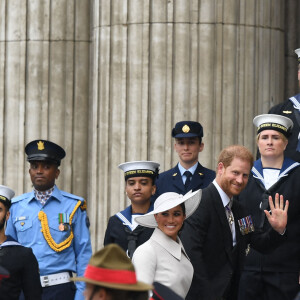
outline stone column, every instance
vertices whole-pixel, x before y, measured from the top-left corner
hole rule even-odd
[[[101,247],[108,217],[128,205],[124,192],[124,180],[122,172],[117,168],[118,164],[130,160],[152,160],[160,162],[162,172],[176,163],[177,157],[173,150],[173,141],[171,137],[171,130],[175,122],[186,119],[197,120],[203,124],[205,149],[199,159],[205,166],[214,168],[219,151],[225,146],[235,143],[245,144],[255,153],[254,132],[252,120],[255,115],[266,112],[270,106],[278,102],[283,98],[284,76],[284,1],[229,0],[225,1],[197,0],[96,0],[94,4],[93,43],[93,81],[90,131],[92,134],[90,142],[92,155],[89,179],[89,198],[93,199],[90,209],[91,222],[94,224],[93,241],[96,248]]]
[[[300,93],[299,87],[299,83],[297,79],[297,73],[298,69],[297,56],[294,51],[295,49],[300,48],[300,17],[300,2],[296,0],[286,0],[285,19],[285,72],[285,78],[284,76],[285,81],[284,98],[280,102],[285,100],[294,95]]]
[[[0,145],[1,166],[0,171],[1,184],[5,184],[13,188],[19,194],[32,189],[28,173],[28,166],[25,160],[24,147],[30,140],[42,138],[52,140],[65,148],[67,155],[62,164],[60,177],[58,181],[59,187],[68,191],[85,197],[87,188],[88,133],[89,81],[89,44],[90,6],[89,1],[70,1],[66,0],[46,1],[35,0],[27,1],[12,0],[6,1],[2,0],[0,4],[0,104]]]

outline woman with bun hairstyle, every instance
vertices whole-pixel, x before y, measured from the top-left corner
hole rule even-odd
[[[201,200],[202,190],[196,191],[182,195],[172,192],[164,193],[157,198],[154,204],[154,210],[146,215],[136,217],[136,222],[143,226],[155,229],[150,239],[141,246],[137,248],[133,256],[133,261],[136,271],[138,280],[142,279],[146,283],[151,284],[154,282],[158,282],[166,286],[183,298],[185,298],[191,285],[193,274],[193,267],[185,251],[178,234],[182,227],[185,219],[189,217],[196,210]]]

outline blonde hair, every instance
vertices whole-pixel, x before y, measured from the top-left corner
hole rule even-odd
[[[288,139],[285,135],[278,131],[276,131],[279,135],[284,141],[288,142]],[[257,134],[256,138],[256,142],[258,142],[259,139],[261,134],[263,131],[261,131],[261,132]]]

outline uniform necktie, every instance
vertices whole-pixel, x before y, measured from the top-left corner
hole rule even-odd
[[[127,254],[130,259],[132,259],[134,253],[138,245],[137,243],[138,243],[139,234],[141,234],[145,228],[146,227],[140,226],[138,226],[132,231],[128,228],[126,226],[124,227],[126,234],[127,232],[127,237],[128,245]]]
[[[296,118],[299,124],[300,105],[300,104],[298,100],[294,97],[291,97],[291,98],[288,99],[293,103],[293,107],[299,112],[299,114],[295,113]],[[298,141],[296,151],[300,152],[300,133],[299,131],[298,137]]]
[[[234,217],[231,209],[232,201],[231,199],[230,202],[225,206],[227,219],[231,230],[232,232],[232,228],[234,225]]]
[[[187,190],[189,185],[190,185],[192,174],[190,171],[185,171],[184,174],[186,176],[186,180],[184,185],[185,187],[186,192]]]

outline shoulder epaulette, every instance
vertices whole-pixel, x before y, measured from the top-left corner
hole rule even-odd
[[[81,211],[86,211],[87,207],[87,203],[85,199],[82,204],[80,206]]]
[[[65,197],[72,199],[76,201],[79,201],[84,202],[84,199],[81,197],[67,192],[63,191],[60,190],[61,194]]]

